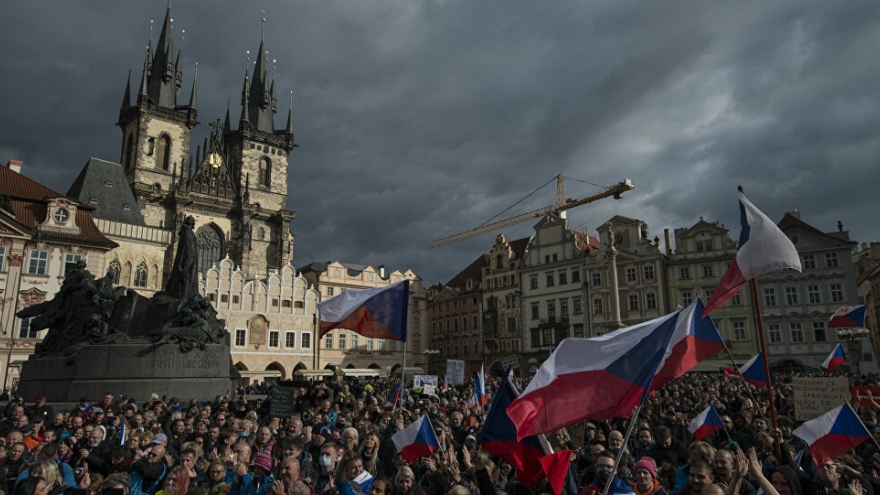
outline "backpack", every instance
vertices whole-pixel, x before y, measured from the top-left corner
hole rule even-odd
[[[143,487],[143,476],[141,473],[133,472],[130,473],[131,486],[130,495],[153,495],[161,481],[163,480],[167,472],[167,467],[164,462],[162,465],[163,471],[157,480],[150,486],[145,489]]]

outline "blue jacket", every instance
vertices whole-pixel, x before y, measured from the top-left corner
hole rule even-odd
[[[266,495],[271,491],[275,478],[270,474],[265,476],[258,484],[254,478],[253,473],[248,473],[240,478],[237,477],[232,483],[230,490],[230,495]]]

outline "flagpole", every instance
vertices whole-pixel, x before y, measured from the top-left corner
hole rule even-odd
[[[741,380],[747,385],[745,388],[751,399],[753,403],[757,405],[758,403],[755,397],[752,393],[750,387],[748,387],[749,383],[745,379],[741,371],[736,363],[734,358],[731,353],[728,347],[725,344],[725,349],[730,359],[733,366]],[[769,380],[769,373],[768,375],[768,382]],[[766,362],[766,356],[765,358],[765,364]]]
[[[617,474],[617,470],[620,462],[621,461],[632,432],[636,423],[642,407],[642,404],[635,407],[631,415],[629,424],[621,447],[617,453],[616,456],[612,473],[608,480],[606,482],[601,495],[608,495],[612,483],[614,478]]]
[[[763,354],[764,368],[766,380],[766,387],[768,395],[768,404],[771,415],[771,420],[774,430],[778,429],[777,417],[774,403],[774,399],[771,376],[769,366],[769,356],[767,350],[763,326],[763,322],[759,298],[757,279],[752,277],[751,281],[756,320],[761,350]],[[778,441],[773,444],[775,444],[777,457],[781,459],[781,447]],[[756,400],[754,405],[758,406]]]
[[[405,383],[406,363],[408,334],[409,318],[409,311],[410,285],[409,279],[404,280],[404,285],[407,296],[403,300],[403,309],[402,313],[404,313],[402,335],[404,336],[403,343],[403,355],[400,386],[398,393],[398,399],[392,407],[392,416],[396,408],[397,403],[399,403],[402,410],[403,394]]]
[[[318,326],[319,319],[317,313],[313,317],[313,329],[315,336],[314,342],[315,346],[313,350],[313,368],[317,371],[319,367],[320,359],[320,341],[321,337],[320,332]]]

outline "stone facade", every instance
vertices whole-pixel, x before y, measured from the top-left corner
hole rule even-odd
[[[659,239],[650,240],[647,226],[643,221],[617,215],[597,229],[602,247],[590,253],[585,263],[585,271],[587,276],[588,298],[590,304],[591,336],[599,336],[614,330],[659,317],[668,313],[666,299],[664,257],[659,248]]]
[[[242,376],[242,382],[288,380],[294,378],[297,371],[319,369],[316,352],[315,325],[319,294],[301,274],[297,274],[293,266],[288,264],[278,270],[273,270],[264,280],[250,280],[228,257],[207,271],[207,275],[198,282],[202,295],[210,299],[218,313],[218,318],[224,319],[230,336],[230,347],[233,363]]]
[[[685,308],[699,296],[705,305],[736,255],[737,243],[730,239],[729,230],[718,224],[701,219],[689,228],[675,229],[675,250],[667,248],[667,281],[669,297],[669,311],[680,305]],[[756,332],[757,326],[755,322],[753,296],[751,284],[746,284],[730,301],[712,313],[712,317],[735,359],[741,364],[759,352],[760,346]],[[725,351],[700,366],[704,369],[717,369],[731,365],[729,357]]]
[[[597,240],[569,228],[564,217],[549,215],[535,225],[535,235],[531,239],[522,258],[520,269],[522,336],[523,360],[522,365],[528,373],[534,373],[559,342],[568,337],[585,337],[590,324],[586,308],[587,292],[582,280],[585,259],[587,254],[598,247]]]
[[[485,346],[487,368],[499,373],[504,371],[500,360],[506,357],[519,354],[521,350],[522,338],[521,330],[522,326],[521,311],[519,305],[520,278],[518,265],[530,240],[526,238],[508,242],[503,234],[499,234],[488,256],[488,261],[482,270],[483,304],[482,335]],[[574,272],[578,278],[571,282],[576,283],[579,279],[580,271]]]

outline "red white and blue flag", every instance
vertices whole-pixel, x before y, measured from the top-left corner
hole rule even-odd
[[[383,407],[389,408],[387,407],[395,408],[399,399],[400,391],[400,383],[395,383],[390,391],[385,403]]]
[[[405,341],[406,337],[409,299],[409,281],[405,280],[388,286],[363,290],[347,290],[327,301],[319,302],[318,307],[320,314],[320,337],[336,327],[347,329],[369,338],[378,338]]]
[[[738,194],[741,220],[741,229],[737,253],[732,263],[713,292],[703,315],[712,313],[735,295],[747,281],[765,274],[785,269],[801,270],[800,258],[791,240],[779,229],[777,225],[749,201],[740,190]]]
[[[723,422],[718,412],[714,406],[710,405],[694,418],[688,427],[688,431],[693,434],[696,440],[699,441],[723,428]]]
[[[841,344],[837,344],[830,354],[821,365],[822,368],[826,369],[828,373],[831,373],[842,364],[846,361],[844,351]]]
[[[652,384],[659,371],[665,378],[677,376],[699,363],[700,352],[674,352],[677,335],[689,340],[693,334],[704,335],[709,333],[709,326],[717,332],[711,319],[699,318],[695,310],[703,304],[695,302],[687,308],[656,319],[616,331],[603,336],[588,339],[572,338],[564,339],[540,368],[523,394],[514,401],[508,409],[508,414],[517,428],[518,440],[535,434],[550,432],[586,418],[597,420],[627,417],[638,404],[642,403],[651,389],[662,386],[662,380]]]
[[[741,376],[748,382],[757,387],[766,386],[767,380],[766,370],[765,370],[763,353],[758,353],[743,365],[740,369]],[[771,376],[771,383],[775,383]]]
[[[854,448],[865,441],[871,439],[870,433],[849,404],[844,404],[812,420],[806,422],[792,433],[807,442],[815,462],[819,466]]]
[[[656,374],[651,386],[651,390],[657,390],[667,383],[681,376],[699,363],[707,359],[725,348],[725,343],[716,326],[712,320],[703,318],[704,308],[703,301],[699,298],[681,313],[676,324],[676,328],[669,346],[670,350],[664,359],[663,364]]]
[[[484,372],[484,367],[481,363],[481,369],[474,382],[474,390],[471,398],[466,405],[470,408],[478,408],[482,409],[487,403],[488,399],[486,395],[486,386],[485,388],[486,378]]]
[[[477,438],[482,449],[505,460],[517,469],[517,480],[530,488],[546,476],[551,477],[546,474],[539,459],[554,453],[543,434],[526,437],[521,441],[517,441],[517,432],[516,427],[509,417],[507,408],[520,394],[510,379],[510,374],[508,370],[495,393],[494,399],[485,422]],[[569,467],[566,463],[565,470]]]
[[[427,416],[423,415],[420,418],[402,430],[394,434],[391,439],[397,451],[408,464],[419,458],[427,456],[440,448],[440,444],[437,438],[433,427]]]
[[[834,313],[830,319],[829,326],[831,328],[863,328],[865,324],[866,305],[861,305],[859,306],[843,306]]]

